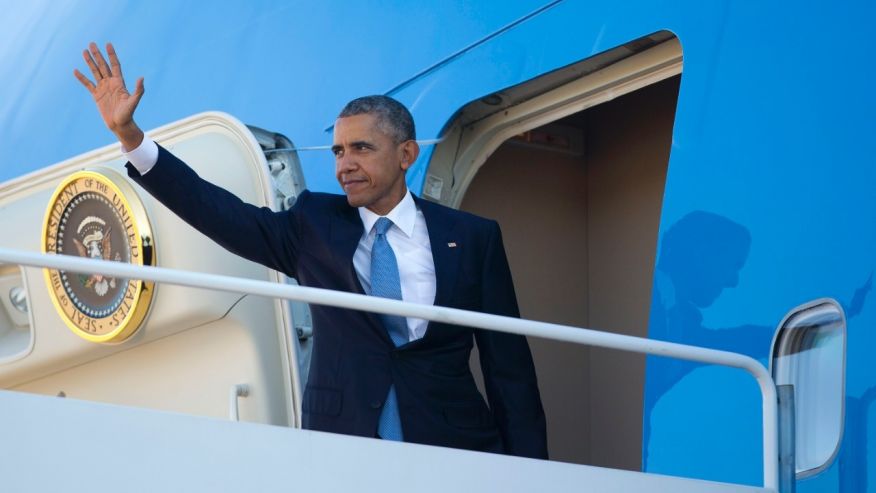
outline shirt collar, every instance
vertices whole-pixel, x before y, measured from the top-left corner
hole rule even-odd
[[[410,191],[406,191],[405,195],[399,203],[385,216],[393,222],[393,224],[409,237],[412,237],[416,219],[417,208]],[[365,207],[359,207],[358,211],[362,220],[366,234],[370,234],[374,225],[381,216],[371,211]]]

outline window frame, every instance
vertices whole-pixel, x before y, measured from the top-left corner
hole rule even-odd
[[[842,444],[845,430],[845,414],[847,351],[848,338],[847,333],[847,319],[841,304],[832,298],[819,298],[800,305],[788,311],[777,327],[772,341],[769,362],[769,371],[776,385],[783,385],[776,380],[776,359],[783,355],[777,354],[778,345],[788,331],[787,324],[793,319],[800,316],[805,312],[822,305],[830,305],[838,313],[841,326],[842,347],[841,366],[841,393],[839,405],[839,430],[834,448],[831,454],[826,458],[824,462],[813,468],[797,471],[797,463],[795,459],[795,476],[798,480],[814,476],[824,471],[835,462]],[[798,412],[797,389],[796,382],[794,391],[795,399],[795,442],[795,448],[800,434],[796,425]]]

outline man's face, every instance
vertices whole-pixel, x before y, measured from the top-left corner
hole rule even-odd
[[[353,207],[366,207],[377,214],[384,215],[393,209],[403,197],[407,189],[404,180],[405,172],[416,158],[418,151],[417,144],[413,141],[397,143],[377,126],[377,118],[369,114],[360,114],[337,119],[334,129],[334,139],[332,148],[336,163],[336,178],[346,194],[349,204]]]

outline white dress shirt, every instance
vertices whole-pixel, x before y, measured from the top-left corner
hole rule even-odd
[[[152,140],[145,137],[138,147],[129,151],[122,146],[122,150],[126,158],[137,170],[141,175],[145,175],[157,162],[159,152],[157,144]]]
[[[394,223],[386,233],[387,239],[395,254],[399,272],[402,296],[403,301],[433,305],[436,292],[436,281],[433,257],[424,214],[417,208],[410,191],[406,193],[401,202],[385,216]],[[353,264],[358,278],[365,292],[370,295],[370,281],[371,251],[376,234],[372,228],[380,216],[364,207],[359,207],[358,211],[364,226],[364,231],[353,257]],[[150,171],[158,160],[158,146],[152,139],[144,138],[143,142],[135,149],[124,153],[127,160],[143,175]],[[428,321],[416,318],[406,318],[410,342],[425,336]]]
[[[402,296],[403,301],[433,305],[436,292],[436,281],[433,257],[425,219],[423,214],[417,207],[410,192],[406,192],[402,201],[385,216],[394,224],[387,230],[386,237],[395,255],[399,272]],[[381,216],[361,206],[358,210],[364,226],[364,233],[353,256],[354,268],[365,292],[370,294],[371,251],[376,235],[373,227]],[[424,336],[428,323],[425,319],[406,318],[409,331],[409,340],[413,341]]]

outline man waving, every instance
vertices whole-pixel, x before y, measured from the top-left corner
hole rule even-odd
[[[94,43],[82,53],[95,81],[75,70],[76,77],[89,90],[107,127],[115,134],[126,152],[129,176],[185,221],[232,252],[294,277],[303,285],[518,317],[516,295],[497,223],[417,198],[408,191],[404,175],[419,155],[413,119],[402,103],[385,96],[369,96],[353,100],[342,109],[335,124],[332,149],[336,162],[335,174],[346,195],[303,192],[289,211],[277,212],[244,203],[228,192],[205,181],[179,159],[144,136],[132,117],[145,91],[142,77],[131,94],[126,88],[118,58],[111,44],[106,47],[109,63]],[[303,401],[303,424],[309,429],[547,459],[545,422],[529,346],[522,336],[323,306],[312,306],[314,337],[311,367]],[[474,341],[478,345],[489,407],[478,391],[468,364]]]

